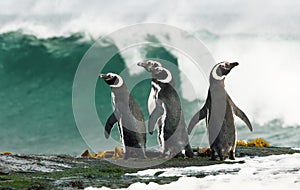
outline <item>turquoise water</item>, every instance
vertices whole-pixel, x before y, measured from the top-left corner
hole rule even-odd
[[[24,35],[19,32],[13,32],[0,35],[0,42],[1,46],[0,53],[0,89],[0,114],[0,137],[1,141],[0,150],[22,153],[49,153],[60,152],[74,153],[86,147],[77,130],[72,113],[72,82],[78,64],[85,52],[89,47],[92,42],[82,42],[82,35],[75,35],[65,38],[53,38],[45,40],[40,40],[31,35]],[[72,146],[76,147],[75,150]]]
[[[88,40],[84,34],[77,33],[66,37],[55,37],[44,39],[40,39],[33,35],[26,35],[19,31],[0,34],[0,151],[10,151],[16,153],[64,153],[77,155],[88,148],[77,129],[72,110],[72,91],[73,79],[78,65],[83,56],[93,43],[94,39]],[[272,145],[299,147],[300,141],[297,135],[300,133],[300,125],[282,127],[283,123],[279,119],[261,124],[254,123],[254,132],[250,133],[245,125],[238,123],[238,133],[239,139],[252,139],[258,137],[266,138]],[[112,111],[109,87],[99,80],[96,87],[95,100],[99,117],[103,124]],[[141,107],[146,119],[148,115],[147,108],[147,99],[150,89],[150,83],[146,80],[133,89],[132,93]],[[150,47],[144,48],[145,58],[158,58],[170,61],[177,67],[177,57],[162,47]],[[114,72],[118,73],[127,67],[121,55],[117,54],[110,61],[102,72]],[[204,121],[197,128],[191,141],[194,146],[206,144]],[[195,107],[196,103],[183,98],[180,89],[178,91],[181,96],[187,122],[199,107]],[[156,136],[148,136],[149,145],[156,144]],[[108,48],[118,48],[113,43],[108,46],[98,48],[100,52]],[[145,73],[132,75],[128,81],[135,80]],[[180,75],[176,73],[176,80],[177,88],[180,88]],[[115,127],[112,135],[118,142],[118,132]],[[104,138],[104,134],[99,134],[99,138]],[[173,69],[172,73],[180,72]]]

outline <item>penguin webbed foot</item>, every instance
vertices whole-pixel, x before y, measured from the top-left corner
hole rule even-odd
[[[189,144],[185,147],[185,156],[189,158],[193,158],[194,156],[193,150],[191,148]]]
[[[234,151],[231,150],[229,153],[229,159],[231,160],[235,160],[235,155]]]
[[[174,157],[175,158],[184,158],[184,154],[181,153],[183,152],[181,152],[177,153]]]
[[[216,161],[215,151],[211,148],[211,156],[210,160],[212,161]]]
[[[168,156],[165,152],[161,152],[159,155],[159,158],[166,158]]]
[[[137,155],[138,153],[138,158],[141,159],[147,159],[147,157],[144,149],[142,148],[141,147],[139,151],[138,149]]]
[[[224,153],[218,152],[218,154],[220,161],[224,161],[226,157],[226,155],[222,154]]]
[[[136,157],[139,159],[147,159],[147,156],[143,154],[140,154]]]

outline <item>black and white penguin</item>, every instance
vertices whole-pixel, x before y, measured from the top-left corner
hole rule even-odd
[[[208,91],[208,95],[206,101],[204,105],[192,118],[189,124],[188,129],[188,133],[190,134],[196,124],[202,119],[206,118],[206,126],[207,124],[209,142],[212,153],[211,154],[211,159],[216,160],[215,153],[216,151],[219,156],[220,160],[224,160],[229,151],[229,159],[235,160],[236,138],[237,140],[236,129],[235,127],[233,113],[245,122],[251,132],[253,130],[252,126],[250,122],[245,113],[236,106],[226,91],[224,83],[225,77],[231,70],[233,68],[239,64],[236,62],[231,63],[227,62],[222,62],[215,65],[212,70],[210,74],[210,86]]]
[[[183,112],[181,106],[180,100],[178,95],[174,87],[174,83],[172,75],[169,70],[161,66],[159,62],[149,60],[151,61],[141,62],[137,65],[143,67],[152,74],[152,87],[150,95],[148,101],[148,107],[150,116],[148,123],[148,130],[151,135],[154,129],[158,129],[158,140],[161,150],[162,156],[169,152],[169,157],[183,157],[181,156],[193,157],[193,152],[190,146]],[[154,99],[155,103],[154,105],[150,103]]]
[[[106,74],[100,74],[100,77],[111,87],[112,91],[111,95],[114,108],[114,111],[107,120],[105,127],[105,137],[108,138],[112,129],[115,123],[118,123],[119,130],[123,147],[124,155],[123,159],[128,159],[126,158],[131,157],[132,153],[136,154],[140,158],[147,158],[145,153],[146,149],[146,128],[144,120],[144,117],[140,108],[130,93],[123,79],[118,75],[114,73],[108,73]]]

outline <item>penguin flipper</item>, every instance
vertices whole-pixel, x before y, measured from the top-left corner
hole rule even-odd
[[[231,105],[233,109],[234,114],[240,118],[240,119],[244,121],[244,122],[250,130],[252,133],[253,129],[253,128],[248,118],[244,112],[236,106],[229,96],[230,95],[227,95]]]
[[[245,113],[236,106],[233,106],[233,110],[235,115],[237,116],[242,120],[243,120],[250,130],[251,131],[253,131],[253,128],[248,118]]]
[[[206,101],[204,105],[192,118],[188,126],[188,134],[190,135],[191,132],[198,122],[205,118],[206,118],[208,109],[210,106],[210,91],[208,91],[208,95]]]
[[[110,135],[110,133],[115,123],[118,121],[116,117],[114,111],[107,120],[105,126],[105,133],[104,131],[105,135],[105,138],[108,139]]]
[[[131,112],[135,119],[144,123],[144,115],[143,115],[141,110],[139,106],[130,93],[129,100],[129,107]]]
[[[158,123],[161,118],[162,114],[163,116],[164,110],[162,101],[158,100],[156,100],[156,104],[155,108],[151,114],[148,121],[148,130],[150,134],[153,134],[154,126],[155,128],[156,123]]]
[[[198,122],[205,118],[207,114],[207,110],[205,106],[203,106],[192,118],[188,126],[188,133],[190,136],[191,132]]]

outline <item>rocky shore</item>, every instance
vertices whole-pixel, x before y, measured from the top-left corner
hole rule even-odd
[[[31,155],[9,154],[2,154],[0,157],[0,189],[82,189],[89,186],[98,187],[106,186],[112,188],[124,188],[135,182],[149,183],[152,182],[163,184],[169,183],[178,179],[178,177],[159,177],[159,173],[150,178],[141,178],[127,174],[134,173],[140,170],[151,168],[187,167],[190,166],[206,166],[216,164],[226,164],[243,163],[243,161],[210,161],[208,157],[202,156],[198,156],[192,159],[175,159],[165,160],[161,158],[151,159],[146,161],[160,161],[159,165],[150,166],[145,168],[130,168],[118,166],[124,164],[125,161],[118,159],[117,160],[85,158],[81,157],[75,157],[68,155]],[[295,150],[290,148],[276,147],[261,148],[257,147],[248,147],[238,146],[236,152],[236,156],[239,157],[251,156],[249,157],[300,153],[300,150]],[[204,177],[209,174],[204,172],[190,175],[197,177]],[[138,165],[145,161],[131,160]],[[233,173],[238,171],[229,171]]]

